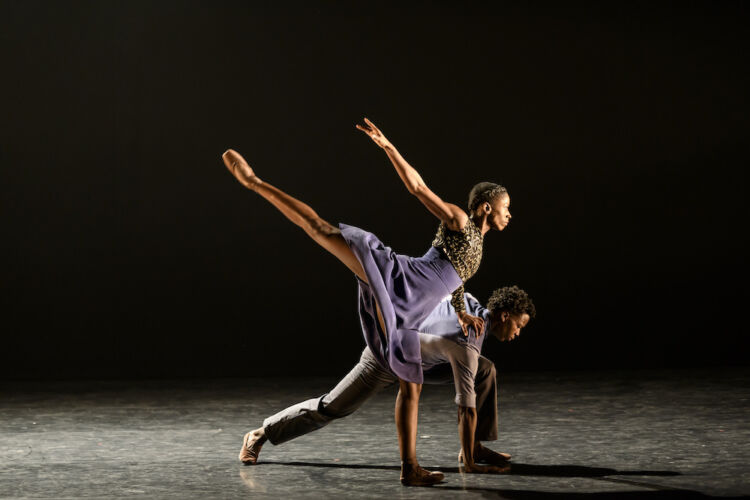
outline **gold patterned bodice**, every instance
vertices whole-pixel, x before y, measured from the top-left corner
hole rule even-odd
[[[470,218],[462,231],[453,231],[449,229],[441,222],[431,246],[442,250],[454,267],[461,280],[465,282],[476,273],[480,265],[483,249],[483,236],[480,229],[479,229]],[[457,311],[465,311],[464,296],[464,288],[463,283],[452,295],[451,303]]]

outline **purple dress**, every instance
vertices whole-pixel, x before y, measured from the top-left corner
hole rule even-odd
[[[416,258],[398,254],[381,242],[374,234],[346,224],[339,224],[343,237],[360,262],[367,277],[368,283],[359,280],[359,313],[363,332],[367,345],[384,368],[389,369],[402,380],[423,384],[418,327],[443,299],[464,283],[442,250],[431,247],[424,256]],[[377,317],[376,305],[380,307],[387,334],[383,333]]]

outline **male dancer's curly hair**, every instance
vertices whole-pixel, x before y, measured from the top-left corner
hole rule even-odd
[[[469,196],[468,207],[470,212],[472,212],[484,202],[490,202],[502,194],[507,194],[507,190],[504,186],[490,182],[480,182],[471,189]]]
[[[514,285],[512,286],[500,288],[494,291],[488,300],[487,307],[490,311],[494,311],[498,310],[507,311],[512,314],[528,314],[530,318],[534,318],[536,314],[536,309],[531,299],[525,291]]]

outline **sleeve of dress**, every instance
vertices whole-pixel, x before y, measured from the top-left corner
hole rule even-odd
[[[466,311],[464,297],[464,285],[462,284],[452,293],[451,304],[457,313]]]

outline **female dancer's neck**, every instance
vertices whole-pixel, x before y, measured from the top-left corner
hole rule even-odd
[[[487,216],[474,213],[471,217],[472,222],[480,229],[482,236],[483,236],[489,231],[490,227],[487,221]]]

